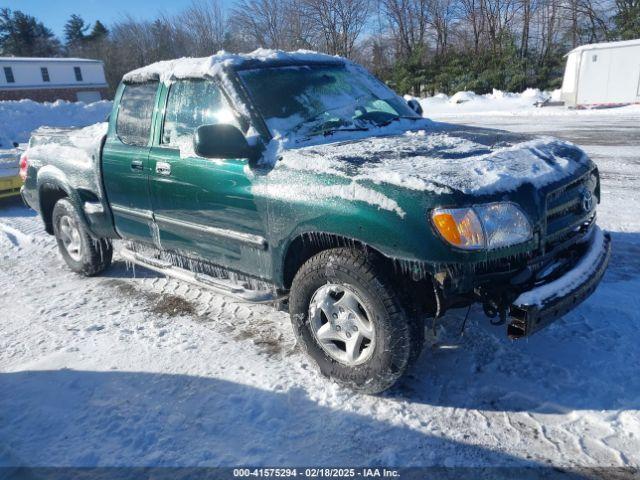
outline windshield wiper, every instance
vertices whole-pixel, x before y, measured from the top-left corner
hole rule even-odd
[[[343,128],[332,128],[316,130],[309,133],[310,135],[321,134],[324,136],[328,136],[333,134],[337,132],[347,132],[362,131],[366,131],[370,129],[363,127],[357,127],[353,127]]]
[[[394,122],[406,119],[415,121],[423,119],[422,117],[402,116],[395,116],[395,117],[383,122],[378,125],[381,126],[386,126]]]
[[[294,134],[301,130],[305,125],[313,124],[313,123],[329,113],[337,110],[346,109],[352,105],[341,105],[331,108],[327,109],[316,114],[309,118],[304,120],[296,125],[290,130],[289,135]],[[355,103],[362,99],[367,97],[367,95],[361,95],[353,98],[353,103]],[[310,132],[308,134],[323,133],[321,128],[316,132]],[[347,119],[340,118],[336,121],[347,122]],[[360,127],[353,127],[359,130],[360,130]],[[326,120],[325,124],[331,120]],[[353,123],[351,120],[350,122],[352,125]],[[347,131],[349,130],[341,129]]]

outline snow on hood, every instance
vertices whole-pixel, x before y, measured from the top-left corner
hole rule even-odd
[[[573,144],[550,137],[531,138],[499,131],[432,123],[432,128],[390,136],[377,136],[355,140],[287,149],[283,148],[278,152],[279,160],[274,167],[302,171],[310,171],[341,176],[357,182],[364,180],[379,184],[389,184],[414,190],[446,193],[453,190],[476,195],[512,191],[528,182],[539,188],[567,177],[588,163],[588,157]]]
[[[127,82],[134,82],[138,83],[157,79],[162,82],[167,82],[173,79],[210,77],[219,74],[221,67],[238,66],[247,61],[272,61],[276,60],[289,61],[315,61],[344,59],[336,56],[331,56],[307,50],[299,50],[292,52],[259,48],[250,53],[242,54],[233,54],[221,51],[211,56],[197,58],[185,57],[178,59],[157,62],[130,72],[124,75],[123,80]]]

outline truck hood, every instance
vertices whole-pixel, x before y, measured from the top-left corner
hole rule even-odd
[[[527,183],[539,188],[571,176],[591,163],[585,153],[573,144],[550,137],[533,137],[496,130],[457,126],[449,124],[430,122],[428,129],[408,131],[393,135],[370,136],[363,138],[281,150],[276,167],[345,177],[357,183],[387,184],[413,190],[446,193],[456,191],[472,195],[481,195],[512,191]]]

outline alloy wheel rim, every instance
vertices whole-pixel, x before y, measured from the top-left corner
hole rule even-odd
[[[309,319],[312,332],[317,342],[330,357],[347,366],[355,366],[366,362],[371,356],[375,347],[375,329],[369,313],[355,290],[345,285],[328,284],[319,288],[312,297],[309,308]]]
[[[59,230],[60,238],[67,253],[74,261],[80,261],[82,257],[82,245],[80,233],[78,226],[74,219],[67,215],[63,215],[59,221]]]

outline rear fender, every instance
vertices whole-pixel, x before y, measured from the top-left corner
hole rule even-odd
[[[57,167],[50,165],[45,165],[38,171],[37,180],[38,201],[40,213],[45,225],[45,229],[48,233],[53,234],[52,217],[53,208],[58,199],[67,197],[76,210],[84,226],[91,235],[95,237],[101,237],[94,230],[83,208],[84,202],[78,190],[72,187],[66,175]],[[49,191],[55,191],[60,192],[57,194],[50,194]]]

